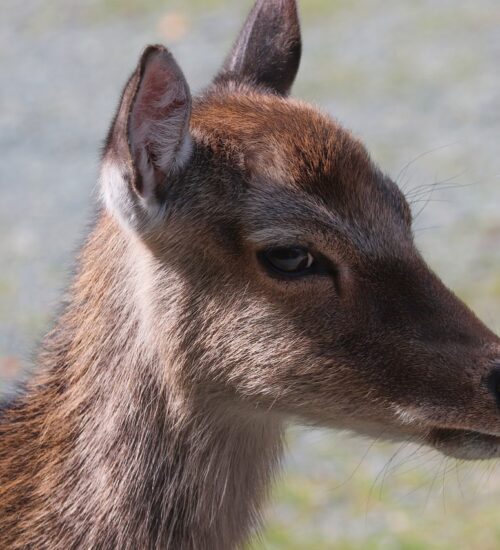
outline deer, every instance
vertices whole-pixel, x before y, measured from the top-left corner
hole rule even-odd
[[[262,510],[283,457],[285,427],[291,422],[340,429],[393,441],[418,442],[450,456],[474,460],[500,457],[500,340],[430,270],[413,241],[411,208],[397,185],[371,159],[363,144],[328,114],[289,95],[301,58],[300,25],[296,0],[257,0],[220,71],[204,91],[193,99],[185,77],[170,51],[160,45],[147,46],[124,89],[103,148],[100,176],[101,198],[93,227],[79,255],[76,272],[60,316],[42,344],[36,371],[19,392],[3,404],[0,416],[0,547],[4,549],[128,549],[223,550],[243,547],[262,526]]]

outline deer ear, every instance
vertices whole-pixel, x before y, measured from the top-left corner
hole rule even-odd
[[[257,0],[246,21],[221,71],[215,79],[215,83],[230,80],[242,81],[261,86],[281,95],[288,95],[299,67],[301,52],[301,39],[296,0]]]
[[[185,166],[191,153],[191,141],[188,130],[191,107],[190,91],[183,74],[171,54],[163,46],[149,46],[144,51],[137,67],[124,89],[119,107],[106,141],[101,173],[102,190],[106,206],[121,221],[138,228],[159,219],[165,210],[165,195],[171,181]]]

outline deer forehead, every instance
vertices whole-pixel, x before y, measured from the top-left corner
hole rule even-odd
[[[290,185],[305,186],[323,176],[329,177],[336,170],[350,169],[354,166],[359,170],[369,172],[373,167],[368,155],[362,144],[330,117],[312,106],[299,101],[269,94],[263,94],[250,90],[243,93],[240,88],[239,93],[215,93],[195,103],[192,118],[192,131],[207,145],[220,154],[226,155],[257,176],[264,176]]]
[[[243,220],[247,224],[248,238],[259,245],[270,241],[274,242],[323,238],[330,230],[339,235],[348,235],[356,247],[371,251],[380,246],[381,236],[399,236],[391,225],[400,223],[401,217],[398,207],[404,208],[404,199],[393,183],[389,183],[373,163],[362,143],[330,117],[311,106],[299,101],[248,90],[244,94],[240,88],[239,93],[215,94],[198,100],[194,106],[191,123],[191,131],[196,141],[211,150],[216,157],[244,172],[250,184]]]

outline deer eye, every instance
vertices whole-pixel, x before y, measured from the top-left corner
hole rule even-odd
[[[262,251],[259,255],[261,262],[271,269],[279,274],[291,276],[305,275],[312,271],[315,261],[311,253],[306,249],[299,247],[277,247]]]

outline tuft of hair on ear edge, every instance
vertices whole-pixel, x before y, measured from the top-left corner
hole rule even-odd
[[[231,51],[222,68],[214,80],[215,84],[231,81],[242,82],[264,88],[270,92],[285,96],[289,93],[296,76],[299,67],[302,49],[300,25],[296,0],[257,0],[246,20]]]
[[[189,132],[189,122],[191,110],[191,93],[183,74],[172,55],[166,48],[160,45],[152,45],[143,51],[136,69],[125,86],[117,112],[107,137],[101,171],[102,192],[107,208],[121,220],[136,226],[158,218],[164,210],[163,198],[170,178],[176,174],[187,164],[192,152],[192,144]]]

